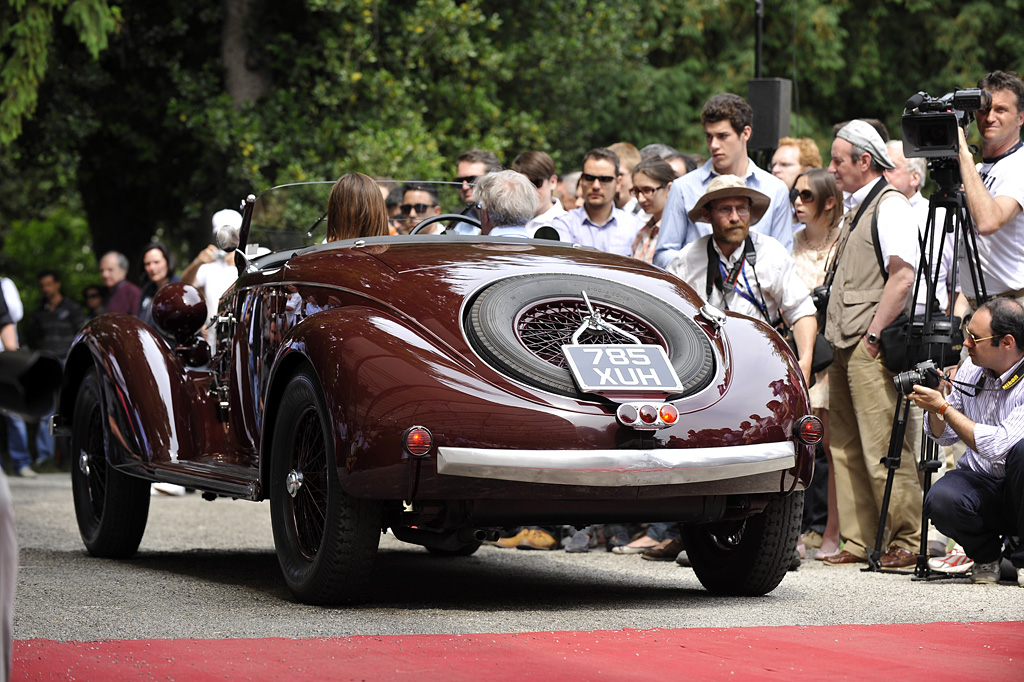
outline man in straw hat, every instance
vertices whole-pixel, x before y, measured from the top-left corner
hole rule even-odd
[[[883,172],[895,167],[878,132],[864,120],[853,120],[838,130],[832,145],[829,169],[844,194],[845,216],[833,260],[835,273],[826,313],[825,334],[834,349],[834,363],[829,367],[830,435],[843,551],[824,560],[829,564],[863,563],[876,537],[888,470],[879,461],[887,454],[897,397],[878,337],[908,306],[918,260],[917,220],[907,198],[885,180]],[[915,460],[921,435],[921,413],[915,408],[908,418],[899,469],[895,470],[887,521],[889,540],[880,564],[885,567],[914,566],[921,533],[922,493]]]
[[[814,344],[817,333],[816,310],[807,287],[796,273],[795,264],[787,249],[773,238],[750,230],[763,217],[770,204],[770,198],[757,190],[748,188],[742,179],[733,175],[718,175],[688,213],[690,220],[710,223],[713,233],[688,244],[667,269],[688,283],[712,305],[760,319],[775,327],[782,317],[792,327],[805,380],[809,382]]]

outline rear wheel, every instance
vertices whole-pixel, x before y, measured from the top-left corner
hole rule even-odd
[[[706,524],[684,525],[682,533],[687,555],[695,573],[703,586],[713,593],[737,596],[760,596],[772,591],[784,578],[792,560],[800,528],[804,496],[801,490],[788,495],[774,495],[762,512],[741,521],[728,521]]]
[[[308,368],[297,373],[284,389],[273,435],[270,496],[273,531],[278,558],[287,585],[299,601],[311,604],[333,604],[351,601],[363,595],[371,574],[380,534],[382,513],[380,503],[352,498],[343,492],[338,478],[331,424],[318,380]]]
[[[99,383],[95,373],[89,372],[79,388],[73,415],[71,443],[73,496],[77,521],[84,544],[91,555],[110,558],[127,558],[137,551],[145,530],[150,503],[150,482],[122,473],[109,463],[105,447],[104,424]]]

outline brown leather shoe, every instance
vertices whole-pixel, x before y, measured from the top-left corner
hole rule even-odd
[[[660,544],[654,548],[645,551],[641,556],[642,559],[653,561],[674,561],[684,548],[682,538],[677,537],[663,545]]]
[[[881,566],[887,568],[901,568],[916,565],[917,558],[915,553],[901,547],[893,545],[889,549],[880,559]]]
[[[867,563],[866,558],[862,558],[855,555],[848,551],[844,550],[823,560],[825,564],[836,565],[860,563]]]

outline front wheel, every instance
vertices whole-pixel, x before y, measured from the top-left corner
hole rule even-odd
[[[682,533],[687,554],[694,571],[702,585],[712,593],[735,596],[759,596],[771,592],[784,578],[792,560],[800,530],[804,493],[800,491],[785,495],[774,495],[762,512],[740,521],[727,521],[705,524],[689,524],[683,526]]]
[[[89,372],[79,388],[73,414],[71,444],[72,462],[72,486],[76,517],[83,541],[89,553],[94,556],[110,558],[127,558],[137,551],[145,530],[150,503],[150,482],[118,471],[107,459],[99,383],[95,373]]]
[[[348,602],[364,595],[371,573],[381,530],[382,511],[380,503],[352,498],[343,491],[339,482],[329,418],[319,381],[307,367],[290,379],[283,392],[272,439],[271,485],[270,494],[273,533],[279,562],[287,585],[297,599],[303,603],[325,605]]]

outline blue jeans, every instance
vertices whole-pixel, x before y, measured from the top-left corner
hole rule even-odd
[[[7,447],[11,460],[12,471],[16,472],[23,467],[31,465],[32,461],[28,447],[27,428],[24,420],[19,417],[5,415],[7,430]]]
[[[1008,452],[1005,461],[1005,478],[1000,478],[966,469],[958,469],[948,472],[931,487],[924,503],[925,512],[939,531],[960,543],[968,557],[979,563],[988,563],[1000,560],[1004,536],[1021,535],[1024,530],[1024,441],[1020,441]],[[1009,555],[1015,568],[1024,568],[1024,548],[1019,543]]]

